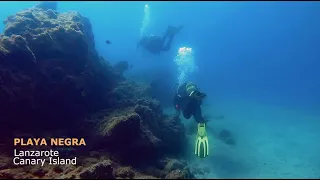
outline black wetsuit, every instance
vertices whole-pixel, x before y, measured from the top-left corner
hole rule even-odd
[[[173,40],[174,35],[172,34],[165,34],[162,38],[159,36],[152,36],[148,37],[148,41],[144,47],[146,49],[150,52],[154,54],[158,54],[162,51],[166,51],[170,50],[172,40]]]
[[[197,123],[205,123],[205,120],[202,115],[201,108],[202,100],[200,100],[193,98],[189,96],[188,95],[186,91],[186,82],[179,87],[179,88],[177,92],[175,92],[174,100],[173,101],[175,109],[179,112],[177,116],[181,115],[180,114],[180,111],[182,111],[184,118],[188,119],[193,115]]]
[[[154,54],[160,54],[160,52],[169,51],[171,47],[171,44],[176,33],[180,31],[181,30],[183,26],[178,27],[178,29],[174,27],[170,26],[169,26],[166,31],[163,37],[157,36],[146,36],[142,39],[140,41],[137,46],[138,46],[142,45],[145,49]],[[175,28],[175,30],[172,30],[172,28]]]
[[[172,40],[173,40],[175,34],[171,34],[167,33],[163,36],[162,41],[162,47],[161,51],[166,51],[170,50]]]

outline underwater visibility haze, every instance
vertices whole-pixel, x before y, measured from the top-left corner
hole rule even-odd
[[[33,97],[43,97],[34,107],[46,101],[55,102],[42,93],[65,76],[68,83],[74,80],[77,88],[63,97],[70,97],[63,100],[63,107],[58,103],[45,106],[33,115],[26,113],[27,117],[47,117],[46,113],[52,113],[56,104],[61,115],[53,113],[53,119],[66,118],[74,121],[90,114],[92,119],[104,117],[96,122],[102,128],[98,128],[99,135],[105,137],[114,134],[110,140],[93,146],[99,150],[105,143],[119,164],[128,159],[125,164],[136,164],[138,160],[128,155],[121,145],[114,146],[113,138],[127,139],[122,144],[135,141],[134,137],[137,132],[123,125],[119,129],[110,130],[110,121],[119,122],[124,118],[138,126],[141,117],[141,130],[150,136],[148,145],[133,144],[130,152],[138,152],[136,158],[153,157],[152,152],[165,149],[167,158],[179,159],[166,165],[162,173],[133,167],[133,173],[126,173],[126,177],[142,177],[142,175],[158,177],[207,178],[320,178],[319,130],[320,124],[320,2],[314,2],[178,2],[109,2],[58,2],[56,12],[63,13],[76,10],[81,16],[73,14],[66,20],[57,21],[63,27],[74,27],[63,24],[78,21],[73,17],[88,18],[80,21],[83,25],[79,28],[87,38],[80,35],[72,35],[75,46],[64,46],[70,48],[70,54],[64,52],[58,55],[58,50],[36,43],[26,35],[19,34],[24,27],[10,28],[17,21],[22,22],[21,18],[12,18],[5,24],[0,24],[0,29],[4,36],[22,35],[43,69],[45,75],[38,78],[30,78],[27,83],[40,82],[41,90],[20,93],[29,100]],[[194,154],[194,142],[196,137],[197,124],[194,118],[186,119],[181,114],[178,123],[170,118],[176,112],[173,102],[175,83],[182,84],[191,80],[206,96],[201,105],[202,115],[206,122],[208,140],[210,145],[208,157],[201,159]],[[172,40],[169,50],[158,53],[151,53],[137,43],[146,35],[163,36],[171,26],[178,29]],[[35,6],[40,2],[0,2],[0,19],[3,21],[10,16]],[[20,59],[9,66],[18,67],[27,75],[33,66],[25,62],[20,62],[28,56],[20,52],[14,56],[1,56],[3,63],[7,58]],[[55,63],[41,64],[43,60],[60,59],[74,59],[61,66],[63,71],[59,69],[49,70]],[[0,97],[7,97],[11,89],[18,84],[5,86],[9,79],[2,77],[1,86],[7,88]],[[18,42],[18,37],[8,40],[1,36],[0,47],[9,42]],[[183,139],[180,130],[186,139],[180,146],[177,140],[170,140],[171,135]],[[53,30],[39,30],[53,35],[57,32],[69,32],[48,27]],[[17,109],[22,112],[31,112],[13,104],[7,112]],[[89,55],[83,53],[83,41],[88,41]],[[69,92],[69,85],[58,83],[62,92]],[[110,65],[115,69],[120,68],[121,73],[107,70]],[[151,92],[152,99],[145,98],[144,91]],[[10,120],[0,121],[8,129]],[[54,83],[41,86],[41,82],[48,82],[51,78]],[[85,99],[80,99],[75,95],[78,90]],[[41,13],[34,11],[33,16],[40,17]],[[4,63],[0,69],[6,69],[8,63]],[[37,49],[38,45],[43,47],[43,53]],[[91,65],[92,69],[88,72],[84,70]],[[61,94],[49,96],[63,98]],[[83,78],[83,72],[91,74]],[[88,173],[79,177],[91,177]],[[43,55],[50,52],[57,55]],[[28,30],[35,35],[37,31]],[[101,158],[94,163],[100,163]],[[65,115],[68,110],[71,114]]]

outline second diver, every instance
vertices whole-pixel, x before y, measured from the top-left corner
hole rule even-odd
[[[170,26],[168,26],[166,31],[163,37],[154,35],[148,35],[144,34],[141,38],[137,45],[137,47],[141,46],[150,53],[158,55],[162,52],[170,50],[171,44],[173,39],[176,34],[180,32],[183,27],[183,26],[176,27]]]

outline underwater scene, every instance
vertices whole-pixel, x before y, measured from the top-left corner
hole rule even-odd
[[[320,2],[266,1],[257,2],[205,1],[184,2],[148,1],[78,1],[30,1],[18,2],[2,1],[0,5],[0,57],[0,179],[199,179],[248,178],[252,179],[267,178],[277,179],[300,178],[320,179],[320,23]]]

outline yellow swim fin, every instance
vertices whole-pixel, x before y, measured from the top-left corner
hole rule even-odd
[[[196,139],[195,148],[195,155],[196,155],[201,158],[204,158],[208,156],[209,154],[209,147],[208,138],[206,132],[206,128],[205,123],[198,123],[198,130]]]

